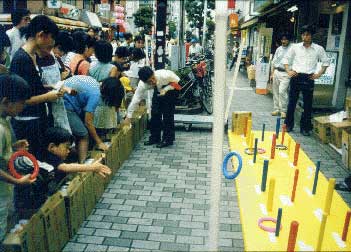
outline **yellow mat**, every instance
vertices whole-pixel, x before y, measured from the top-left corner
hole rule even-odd
[[[285,145],[291,138],[290,159],[287,150],[276,150],[275,159],[270,160],[272,136],[273,132],[265,132],[265,141],[261,143],[261,131],[252,131],[259,140],[258,148],[265,148],[266,152],[257,156],[257,162],[253,164],[253,156],[245,154],[244,151],[247,146],[243,135],[235,135],[229,131],[229,139],[230,149],[239,153],[243,159],[243,166],[240,174],[235,180],[238,196],[245,250],[250,251],[287,251],[290,223],[295,220],[299,223],[295,251],[316,251],[318,239],[328,186],[328,181],[320,171],[316,194],[312,196],[312,190],[316,166],[303,151],[303,145],[300,150],[297,168],[292,165],[293,161],[295,142],[289,135],[285,133]],[[351,251],[351,234],[348,234],[348,238],[345,243],[341,240],[346,213],[350,209],[338,193],[334,189],[330,213],[327,218],[324,236],[321,247],[321,251]],[[261,217],[277,217],[278,208],[283,208],[282,221],[282,228],[278,237],[259,228],[258,221]],[[275,178],[275,187],[272,211],[267,211],[267,202],[270,178]],[[268,174],[265,192],[261,192],[261,183],[264,158],[269,160]],[[290,201],[294,180],[295,169],[299,169],[299,176],[294,203]],[[264,222],[266,226],[274,227],[274,224]],[[238,167],[235,157],[233,161],[234,167]],[[282,141],[278,138],[277,145]],[[325,166],[321,162],[321,167]]]

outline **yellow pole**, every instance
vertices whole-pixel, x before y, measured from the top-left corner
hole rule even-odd
[[[288,153],[288,157],[290,160],[290,156],[291,144],[291,137],[289,137],[288,140],[287,149]]]
[[[275,186],[275,179],[273,178],[270,179],[268,195],[267,205],[267,209],[269,212],[272,211],[273,203],[274,194]]]
[[[317,244],[316,249],[316,251],[321,251],[321,248],[322,244],[325,231],[326,222],[327,218],[327,214],[325,213],[323,213],[322,220],[319,232]]]
[[[250,119],[248,119],[247,124],[246,140],[247,145],[251,144],[250,143],[251,132],[252,124],[252,120]]]
[[[336,181],[334,178],[333,178],[329,179],[329,181],[327,195],[325,200],[325,204],[324,211],[328,216],[330,213],[330,209],[331,207],[333,194]]]
[[[249,146],[250,152],[253,148],[254,134],[255,133],[251,133],[250,142],[249,141]]]

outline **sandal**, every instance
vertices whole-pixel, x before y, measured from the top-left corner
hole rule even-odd
[[[342,183],[338,183],[335,185],[335,189],[341,191],[347,192],[351,192],[351,188],[347,186],[343,181]]]

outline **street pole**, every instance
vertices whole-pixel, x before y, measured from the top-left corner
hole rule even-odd
[[[215,37],[215,80],[213,89],[214,97],[213,129],[212,138],[213,145],[212,150],[211,184],[210,212],[209,219],[209,242],[208,247],[209,251],[218,251],[219,231],[219,215],[220,203],[221,177],[221,169],[220,169],[223,157],[224,118],[224,109],[226,80],[226,76],[223,72],[223,69],[226,69],[226,59],[225,61],[226,53],[226,41],[227,15],[228,17],[227,8],[227,1],[215,1],[215,8],[216,14],[215,19],[216,25],[215,32],[216,36]]]
[[[156,70],[165,68],[165,40],[166,30],[167,8],[167,0],[157,0],[157,4],[156,23],[156,40],[155,61],[155,68]]]
[[[184,19],[185,5],[185,1],[180,1],[180,16],[179,20],[180,24],[178,38],[179,51],[178,58],[178,66],[181,68],[185,66],[185,55],[184,36]]]
[[[202,32],[203,30],[202,45],[203,49],[205,49],[205,43],[206,27],[207,27],[206,24],[207,8],[207,0],[204,0],[204,4],[203,15],[204,15],[203,20],[203,27]]]

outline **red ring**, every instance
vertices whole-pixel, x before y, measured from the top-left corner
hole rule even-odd
[[[258,226],[263,230],[267,232],[275,233],[274,232],[276,231],[276,227],[267,227],[263,225],[263,222],[268,221],[270,221],[276,224],[277,220],[275,218],[271,217],[263,217],[258,220]],[[280,230],[282,229],[282,225],[280,225]]]
[[[17,157],[24,156],[29,158],[32,162],[34,166],[34,170],[30,178],[33,179],[37,177],[39,172],[39,167],[38,163],[36,159],[33,155],[26,151],[21,150],[16,152],[11,156],[8,164],[9,170],[12,176],[18,179],[22,178],[22,175],[18,173],[17,172],[14,167],[14,162]]]

